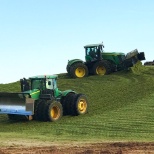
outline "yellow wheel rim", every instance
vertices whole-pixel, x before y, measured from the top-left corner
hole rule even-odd
[[[78,111],[81,113],[85,113],[87,109],[87,104],[86,100],[82,99],[80,99],[78,103]]]
[[[80,78],[85,76],[86,72],[84,68],[82,67],[78,67],[75,71],[75,75]]]
[[[51,117],[54,119],[58,119],[60,115],[60,111],[59,107],[55,106],[51,109]]]
[[[99,75],[105,75],[106,72],[106,68],[103,66],[98,66],[96,69],[96,73]]]

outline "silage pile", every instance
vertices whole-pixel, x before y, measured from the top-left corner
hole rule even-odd
[[[143,62],[139,61],[137,63],[133,65],[134,66],[130,68],[131,72],[135,74],[139,75],[145,71],[146,69],[146,67],[141,63]]]

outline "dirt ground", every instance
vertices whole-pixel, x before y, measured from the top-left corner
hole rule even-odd
[[[44,146],[46,145],[40,146],[27,146],[22,145],[15,146],[17,145],[12,145],[8,147],[2,146],[4,147],[0,147],[0,154],[154,154],[154,142],[152,143],[146,143],[128,142],[116,142],[112,143],[97,143],[79,144],[67,144],[61,145],[63,144],[57,145],[59,144],[55,145],[48,146],[50,145]]]

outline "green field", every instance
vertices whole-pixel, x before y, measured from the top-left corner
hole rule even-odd
[[[9,140],[20,139],[30,140],[58,142],[77,141],[81,142],[86,141],[96,142],[103,141],[143,141],[147,142],[154,141],[154,67],[144,67],[143,65],[142,69],[138,70],[118,72],[109,75],[103,76],[90,76],[85,78],[79,79],[71,79],[65,74],[59,74],[58,84],[59,90],[72,89],[80,93],[83,93],[87,95],[89,102],[89,108],[88,113],[82,116],[63,116],[62,119],[56,122],[25,121],[15,122],[9,121],[6,115],[0,115],[0,135],[1,141],[5,141]],[[19,81],[14,83],[6,84],[0,84],[0,91],[12,91],[17,92],[20,90]]]

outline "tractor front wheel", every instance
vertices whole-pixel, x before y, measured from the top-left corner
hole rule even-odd
[[[54,100],[48,103],[51,103],[49,104],[48,113],[48,117],[49,121],[52,121],[53,122],[58,120],[62,117],[63,113],[62,103],[61,105],[61,103]]]
[[[59,120],[62,116],[63,115],[63,111],[62,104],[59,102],[53,99],[54,100],[40,100],[36,103],[35,110],[34,119],[41,121],[55,121]]]
[[[88,76],[88,70],[87,66],[83,63],[76,63],[72,65],[70,69],[70,73],[71,77],[76,78],[82,78]]]

